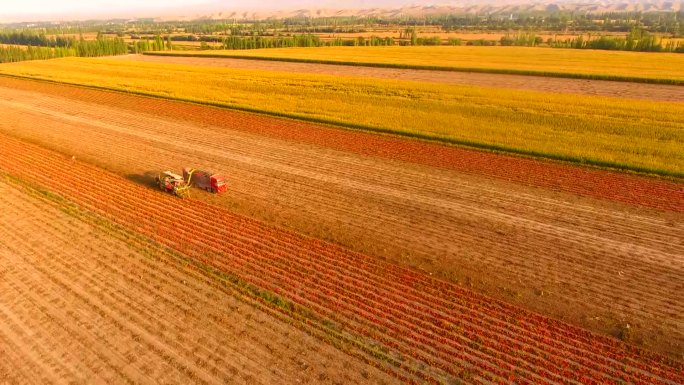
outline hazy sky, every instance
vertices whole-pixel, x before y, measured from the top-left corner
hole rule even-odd
[[[458,6],[492,4],[509,4],[529,2],[589,2],[593,0],[62,0],[0,0],[0,23],[26,21],[78,20],[91,19],[158,17],[193,17],[222,12],[263,11],[290,11],[296,9],[323,9],[334,10],[349,9],[394,8],[411,5],[445,5]],[[599,1],[616,2],[620,0],[594,0]]]
[[[83,17],[88,15],[123,14],[135,13],[152,14],[172,9],[208,6],[216,1],[206,0],[81,0],[64,0],[60,1],[50,0],[0,0],[0,20],[9,18],[24,17],[29,19],[60,18],[71,16],[75,17]]]
[[[413,3],[425,3],[425,0],[263,0],[259,1],[239,0],[60,0],[0,0],[0,22],[66,19],[79,19],[91,17],[144,17],[191,12],[196,13],[213,10],[284,10],[296,8],[352,8],[401,6]],[[438,0],[431,3],[447,3],[450,1]]]

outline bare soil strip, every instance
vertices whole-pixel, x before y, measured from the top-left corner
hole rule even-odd
[[[123,242],[104,229],[94,226],[65,213],[62,208],[0,180],[0,305],[0,382],[19,383],[66,383],[101,384],[124,383],[156,384],[160,383],[235,384],[308,383],[365,383],[388,384],[395,380],[331,347],[237,299],[236,295],[208,276],[175,259],[159,249],[142,248],[133,241]]]
[[[472,85],[477,86],[587,95],[665,101],[684,102],[684,87],[673,85],[661,85],[598,80],[556,78],[533,76],[442,71],[364,67],[324,64],[319,64],[223,58],[182,57],[141,55],[114,56],[118,60],[130,60],[155,63],[175,64],[275,71],[364,77],[399,80]]]
[[[194,191],[194,198],[272,223],[284,226],[404,265],[411,266],[489,294],[606,334],[620,335],[629,323],[632,342],[681,357],[684,341],[682,304],[677,295],[684,289],[684,247],[682,243],[684,191],[681,184],[602,171],[584,169],[353,132],[197,106],[75,88],[11,80],[18,86],[3,89],[1,132],[23,138],[122,174],[148,186],[155,172],[187,166],[205,166],[228,175],[230,194],[219,197]]]

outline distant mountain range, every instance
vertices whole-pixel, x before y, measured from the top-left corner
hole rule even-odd
[[[430,15],[453,14],[506,15],[538,12],[571,11],[585,13],[620,12],[661,12],[684,11],[684,0],[262,0],[257,2],[245,0],[194,0],[185,4],[176,1],[165,6],[159,5],[151,6],[143,2],[137,7],[98,7],[94,5],[86,8],[70,8],[66,5],[43,10],[37,9],[28,13],[10,13],[0,6],[0,22],[41,21],[60,21],[94,19],[104,20],[119,18],[137,19],[142,18],[155,18],[160,21],[173,20],[222,19],[250,20],[279,19],[297,17],[373,16],[386,18],[419,17]]]
[[[407,17],[420,17],[428,15],[453,14],[514,14],[540,12],[569,11],[584,13],[623,12],[673,12],[684,11],[684,1],[654,0],[566,0],[552,1],[496,0],[486,1],[469,0],[459,1],[412,1],[408,2],[394,1],[350,1],[344,3],[344,7],[340,7],[339,2],[319,1],[317,6],[305,0],[291,3],[290,7],[268,9],[263,7],[234,10],[214,9],[203,14],[186,14],[180,18],[185,19],[278,19],[294,17],[331,17],[352,16],[363,17],[372,16],[388,18]],[[178,19],[180,15],[169,15],[160,19]],[[337,8],[331,3],[337,3]],[[293,8],[292,5],[301,5]]]

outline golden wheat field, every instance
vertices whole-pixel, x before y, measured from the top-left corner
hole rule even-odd
[[[117,61],[108,59],[67,58],[58,60],[16,63],[3,66],[0,73],[63,82],[219,105],[361,128],[376,129],[421,137],[514,151],[555,158],[628,166],[633,169],[679,175],[684,171],[684,105],[680,103],[641,101],[613,98],[520,91],[479,87],[318,75]]]
[[[206,51],[192,52],[191,55],[232,56],[271,58],[281,58],[316,61],[325,61],[435,67],[467,68],[489,70],[543,72],[561,74],[572,74],[655,79],[684,80],[684,54],[626,52],[528,47],[492,47],[460,46],[414,47],[388,46],[390,47],[332,47],[268,49],[254,50]],[[163,52],[170,55],[182,53]]]

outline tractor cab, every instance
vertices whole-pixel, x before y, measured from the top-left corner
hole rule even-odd
[[[160,189],[166,192],[172,193],[180,197],[184,196],[187,189],[187,184],[181,175],[176,174],[169,171],[167,171],[156,177],[156,183]]]
[[[169,171],[167,171],[163,173],[164,176],[171,180],[179,182],[183,182],[183,177],[179,175]]]
[[[175,187],[185,184],[183,177],[177,174],[173,173],[169,171],[167,171],[163,173],[163,180],[165,184],[165,186],[167,190],[171,190]]]

